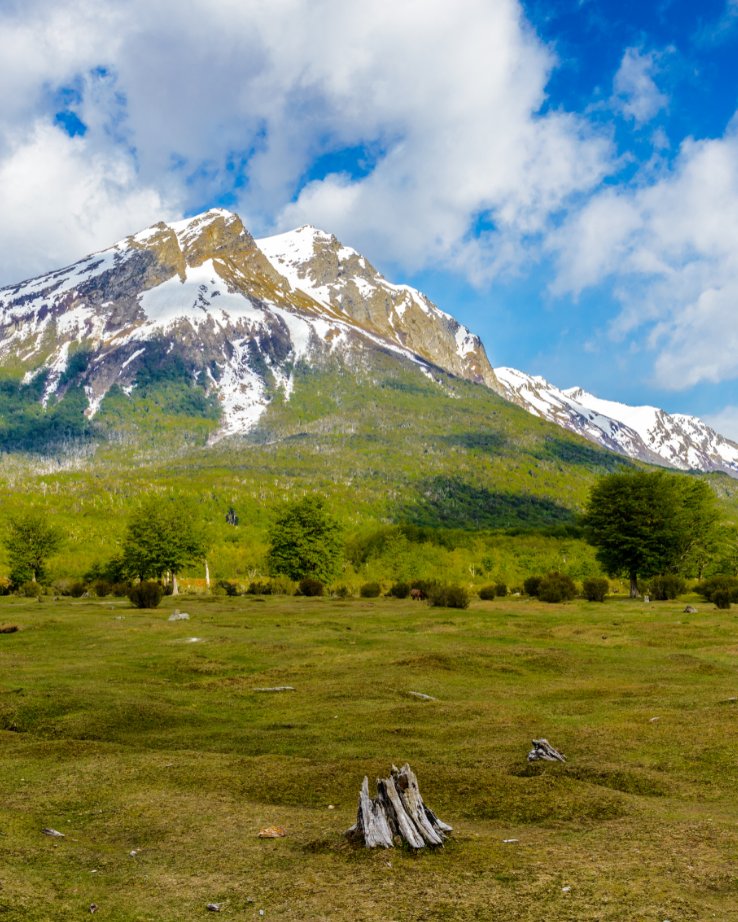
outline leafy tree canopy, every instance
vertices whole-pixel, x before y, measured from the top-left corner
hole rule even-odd
[[[271,574],[284,574],[294,580],[312,577],[328,584],[339,572],[343,557],[343,541],[342,528],[335,518],[326,510],[324,500],[316,496],[309,496],[286,507],[273,526],[270,535],[270,548],[268,554],[268,563]]]
[[[204,556],[207,550],[207,543],[201,522],[193,506],[182,498],[174,496],[165,497],[151,496],[145,499],[130,519],[123,545],[123,568],[129,575],[140,579],[159,578],[168,572],[176,575],[187,565]]]
[[[59,549],[63,540],[63,532],[49,523],[43,513],[31,512],[26,514],[10,519],[4,543],[8,553],[10,568],[10,578],[13,585],[17,586],[27,582],[44,582],[46,578],[46,563],[48,558]]]
[[[637,579],[666,573],[699,574],[714,543],[719,516],[713,491],[705,481],[677,474],[635,472],[611,474],[600,479],[592,489],[583,522],[587,539],[596,549],[597,559],[610,576],[626,575],[631,581],[631,596],[637,595]]]

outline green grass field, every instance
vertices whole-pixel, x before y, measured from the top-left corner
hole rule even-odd
[[[0,623],[20,629],[0,636],[0,918],[10,920],[79,920],[94,903],[98,920],[190,920],[208,916],[207,903],[222,903],[221,918],[283,920],[601,920],[649,922],[738,919],[738,765],[735,730],[738,719],[738,623],[735,615],[698,602],[698,614],[683,614],[684,603],[578,602],[558,606],[513,599],[474,604],[468,611],[433,609],[411,601],[273,598],[181,598],[175,602],[191,620],[168,623],[174,600],[153,611],[137,611],[121,600],[0,600]],[[370,851],[348,845],[341,834],[353,822],[360,783],[406,761],[416,770],[425,800],[455,831],[448,845],[438,852]],[[527,766],[531,738],[543,736],[568,756],[566,765]],[[259,840],[258,829],[275,823],[287,829],[284,839]],[[293,685],[296,691],[272,695],[254,688]],[[64,832],[64,839],[43,835],[45,826]],[[431,694],[437,701],[418,700],[409,691]]]

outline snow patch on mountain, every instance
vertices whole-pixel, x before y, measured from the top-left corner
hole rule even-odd
[[[496,368],[495,372],[507,398],[535,415],[553,422],[609,449],[629,457],[684,470],[721,471],[738,478],[738,445],[722,436],[698,418],[682,414],[671,414],[651,406],[631,406],[599,398],[577,387],[560,390],[540,376],[532,376],[512,368]]]

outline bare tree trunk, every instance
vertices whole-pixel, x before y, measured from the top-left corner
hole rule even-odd
[[[177,577],[176,573],[172,572],[171,574],[172,582],[172,595],[179,595],[179,589],[178,584]]]
[[[209,591],[211,587],[209,568],[207,558],[204,562],[205,568],[205,582],[207,590]]]
[[[638,592],[637,577],[637,573],[630,573],[630,598],[638,598],[639,593]]]

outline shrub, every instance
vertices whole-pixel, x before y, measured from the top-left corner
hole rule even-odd
[[[216,584],[216,587],[224,591],[227,596],[234,597],[239,594],[238,586],[235,582],[223,579],[219,579]]]
[[[363,598],[377,598],[381,593],[381,585],[377,582],[366,582],[360,588],[360,596]]]
[[[443,607],[464,609],[468,607],[470,600],[469,592],[463,587],[456,585],[449,585],[447,586],[439,586],[433,589],[429,594],[429,601],[432,607]]]
[[[325,584],[321,581],[312,577],[305,577],[299,581],[298,588],[298,594],[305,596],[315,597],[324,595],[325,589]]]
[[[507,585],[503,582],[497,582],[494,587],[495,591],[495,595],[498,597],[506,597],[508,593],[508,589]]]
[[[541,576],[531,576],[524,579],[523,588],[524,592],[529,596],[534,597],[538,597],[540,587],[543,577]]]
[[[538,590],[538,596],[541,601],[552,603],[556,603],[573,599],[576,595],[576,586],[570,576],[556,572],[551,572],[541,579]]]
[[[271,580],[264,580],[260,581],[252,581],[245,592],[250,595],[271,595],[273,591],[273,586]]]
[[[496,587],[497,586],[489,584],[480,588],[478,593],[481,600],[491,600],[497,596]]]
[[[674,574],[667,574],[652,578],[649,585],[649,595],[652,600],[672,600],[676,598],[685,591],[686,585],[684,579]]]
[[[406,599],[410,594],[411,587],[409,583],[400,581],[393,584],[390,588],[387,594],[392,597],[400,599]]]
[[[695,586],[695,591],[704,598],[709,601],[715,601],[714,596],[716,592],[727,592],[729,597],[729,602],[738,602],[738,578],[732,576],[718,575],[702,582]]]
[[[19,596],[30,598],[41,598],[42,594],[43,594],[41,586],[36,582],[28,581],[19,585],[16,591]]]
[[[134,606],[138,608],[154,608],[159,605],[162,599],[164,592],[162,585],[158,582],[154,581],[143,581],[131,586],[128,591],[128,597]]]
[[[114,582],[111,589],[112,595],[120,598],[127,597],[131,587],[131,583],[126,581],[120,581],[118,582]]]
[[[731,605],[731,594],[729,590],[725,589],[717,589],[713,591],[711,601],[715,604],[718,609],[730,609]]]
[[[10,594],[11,588],[11,583],[9,579],[5,577],[0,577],[0,596],[4,596]]]
[[[105,579],[98,579],[93,583],[92,587],[97,597],[105,597],[111,594],[113,590],[113,584],[109,581]]]
[[[606,596],[609,590],[609,584],[608,580],[604,578],[590,577],[583,580],[583,594],[585,599],[594,602],[604,602]]]
[[[289,577],[279,574],[271,578],[272,594],[277,595],[291,595],[295,594],[295,584]]]
[[[350,598],[352,594],[350,588],[343,583],[335,588],[332,592],[333,596],[339,599],[343,599]]]
[[[80,598],[84,595],[87,590],[87,588],[83,582],[79,581],[74,581],[69,585],[68,589],[68,593],[71,597],[76,598]]]

